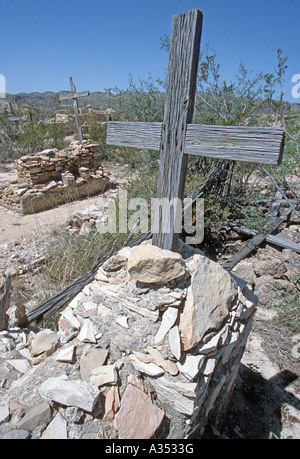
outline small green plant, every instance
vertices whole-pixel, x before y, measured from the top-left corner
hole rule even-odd
[[[296,334],[300,332],[300,298],[298,293],[293,293],[295,294],[289,293],[291,294],[286,294],[283,298],[282,302],[279,306],[277,312],[276,325],[288,329],[291,333]]]

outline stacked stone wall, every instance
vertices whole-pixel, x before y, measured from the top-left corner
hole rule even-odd
[[[34,154],[26,155],[17,160],[15,165],[18,175],[17,179],[13,180],[0,191],[0,204],[23,214],[29,214],[52,208],[65,202],[97,194],[103,191],[109,182],[109,178],[105,174],[102,167],[102,154],[98,144],[90,140],[86,140],[81,143],[73,142],[66,150],[48,149]]]

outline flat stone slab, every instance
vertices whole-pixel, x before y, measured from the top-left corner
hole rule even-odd
[[[81,380],[68,380],[67,375],[62,375],[64,376],[50,378],[45,381],[39,388],[41,395],[64,406],[74,406],[88,412],[92,412],[97,402],[100,393],[98,389],[93,385]]]
[[[150,397],[141,390],[129,383],[121,400],[121,407],[115,417],[114,425],[119,433],[119,439],[149,439],[153,436],[160,426],[164,417],[164,412],[153,404]]]
[[[237,294],[237,286],[230,274],[217,263],[203,256],[199,256],[199,262],[197,268],[192,277],[191,285],[188,290],[185,306],[180,318],[179,328],[184,351],[188,351],[200,342],[206,333],[219,329],[226,318],[228,317],[230,308]]]

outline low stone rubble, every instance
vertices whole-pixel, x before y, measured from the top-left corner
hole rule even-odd
[[[0,204],[22,214],[28,214],[51,208],[68,201],[92,195],[103,191],[109,182],[109,178],[105,174],[101,164],[102,154],[98,143],[91,140],[84,140],[83,142],[73,141],[67,150],[49,149],[33,154],[26,155],[17,160],[15,166],[18,173],[17,179],[11,180],[9,184],[2,185],[0,191]]]
[[[246,282],[230,274],[200,252],[182,243],[181,255],[155,248],[148,241],[137,248],[124,248],[102,265],[92,282],[85,287],[60,314],[57,331],[31,328],[23,329],[12,326],[0,333],[0,438],[114,438],[127,439],[150,438],[200,438],[208,423],[219,425],[228,405],[254,315],[257,299]],[[171,279],[161,269],[161,259],[170,266]],[[144,257],[144,272],[140,260]],[[138,264],[139,270],[131,269]]]

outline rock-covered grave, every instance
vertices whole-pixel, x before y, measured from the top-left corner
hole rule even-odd
[[[22,214],[30,214],[54,207],[68,201],[96,194],[102,192],[109,182],[109,178],[104,172],[102,165],[102,154],[99,144],[92,140],[82,140],[84,142],[74,141],[64,150],[59,150],[55,148],[44,150],[35,154],[27,154],[16,161],[15,166],[18,176],[0,190],[0,204]]]
[[[212,261],[199,250],[182,243],[180,254],[156,248],[149,240],[139,246],[123,248],[100,267],[95,277],[69,304],[60,314],[56,331],[50,329],[22,328],[12,325],[0,333],[0,396],[0,438],[110,438],[129,439],[170,438],[175,439],[200,438],[208,424],[218,426],[222,420],[230,399],[258,300],[246,282],[223,269],[219,264]]]

